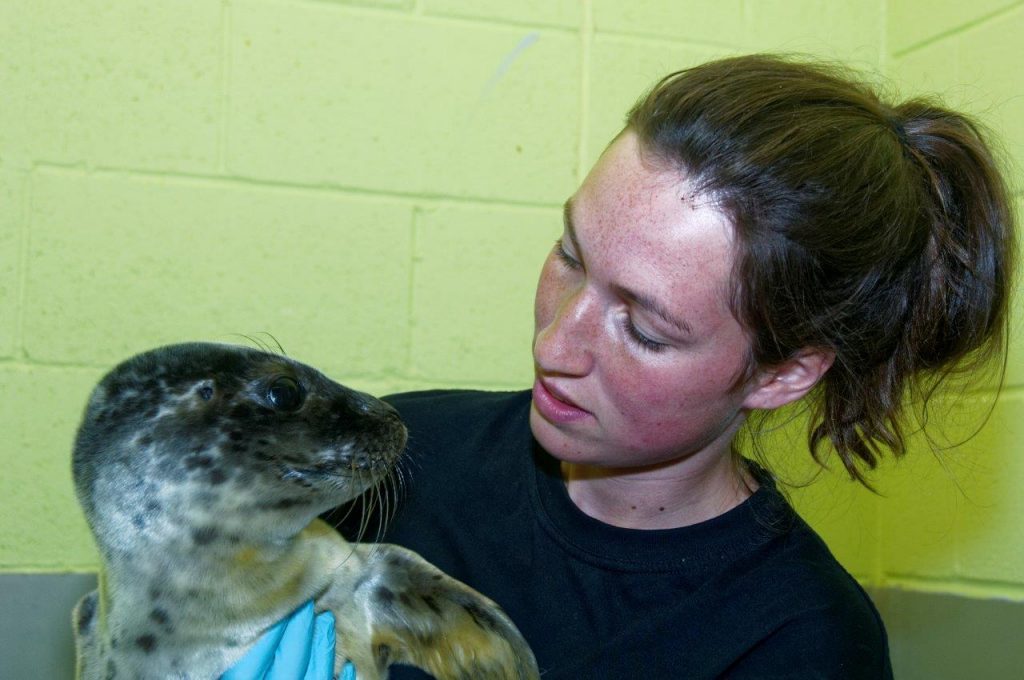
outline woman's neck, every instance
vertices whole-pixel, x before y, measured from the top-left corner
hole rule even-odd
[[[743,465],[738,465],[726,454],[710,464],[701,465],[696,460],[678,461],[670,465],[639,469],[612,469],[562,462],[561,471],[570,498],[582,512],[606,524],[631,529],[667,529],[693,525],[723,514],[746,500],[759,486]]]

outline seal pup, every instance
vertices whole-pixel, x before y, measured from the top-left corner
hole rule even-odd
[[[253,348],[207,343],[165,346],[134,357],[115,367],[92,391],[75,441],[72,467],[77,495],[103,558],[97,589],[80,600],[73,614],[79,678],[216,678],[238,661],[267,629],[309,599],[335,615],[337,636],[336,674],[349,658],[360,680],[383,680],[391,663],[416,665],[442,680],[461,678],[519,680],[539,678],[533,655],[513,624],[494,602],[444,574],[408,550],[392,545],[349,543],[316,515],[356,497],[385,478],[405,444],[406,432],[395,411],[383,402],[335,383],[316,370],[288,358]]]

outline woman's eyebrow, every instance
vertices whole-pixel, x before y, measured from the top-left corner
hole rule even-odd
[[[654,298],[648,295],[636,292],[621,286],[613,285],[612,289],[623,298],[630,301],[656,316],[685,336],[693,336],[692,326],[671,314],[664,305]]]
[[[582,262],[582,253],[577,238],[574,224],[572,216],[573,196],[570,196],[565,202],[563,206],[563,221],[565,229],[572,243],[575,252]]]
[[[614,292],[621,297],[639,306],[658,317],[684,335],[693,336],[693,329],[691,325],[671,314],[665,306],[649,295],[637,292],[623,286],[612,285]],[[577,257],[583,262],[583,254],[578,242],[572,216],[573,199],[571,195],[563,204],[563,219],[564,225]]]

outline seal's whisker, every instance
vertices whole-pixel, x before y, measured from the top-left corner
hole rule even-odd
[[[383,539],[388,525],[392,519],[395,506],[394,497],[392,490],[393,486],[393,475],[391,470],[387,475],[379,481],[375,488],[375,492],[377,504],[376,519],[375,541],[379,542]]]
[[[346,523],[356,509],[356,503],[352,502],[343,505],[344,511],[340,517],[336,519],[332,518],[332,522],[339,526]]]
[[[280,343],[273,334],[266,331],[259,331],[256,335],[266,336],[272,341],[272,345],[266,341],[248,334],[242,333],[232,333],[228,336],[244,339],[253,345],[258,349],[268,354],[273,354],[281,356],[288,356]]]
[[[382,505],[380,498],[379,486],[380,482],[378,481],[372,485],[368,489],[361,497],[362,507],[362,514],[360,530],[362,536],[368,536],[373,520],[373,516],[378,512],[378,508]],[[375,536],[375,541],[380,541],[382,536],[378,530]]]
[[[393,478],[389,473],[382,481],[380,486],[381,510],[378,516],[378,527],[377,531],[378,535],[377,541],[382,540],[385,534],[387,526],[391,519],[394,508],[393,498],[390,492],[390,485]]]
[[[360,510],[359,522],[357,534],[357,540],[361,541],[364,539],[368,525],[366,493],[365,492],[359,496],[358,503]]]
[[[269,353],[269,351],[264,343],[256,338],[247,334],[241,333],[230,333],[229,337],[239,338],[246,341],[261,351]]]
[[[363,530],[365,534],[369,532],[371,522],[371,518],[374,511],[375,503],[374,494],[376,487],[369,488],[368,492],[363,494],[363,502],[364,506],[363,510],[364,518]]]
[[[389,523],[393,520],[397,512],[398,502],[400,496],[401,478],[401,470],[397,465],[393,472],[389,477],[389,510],[386,517],[386,522]]]
[[[374,496],[372,504],[374,510],[368,513],[368,519],[371,523],[375,523],[373,534],[372,542],[379,542],[382,538],[382,534],[380,530],[380,513],[384,506],[384,502],[379,490],[379,486],[373,486],[373,494]],[[372,518],[369,517],[371,514],[376,516]]]
[[[389,472],[376,486],[375,489],[377,495],[379,508],[377,519],[376,541],[378,542],[382,540],[389,520],[388,516],[392,505],[387,486],[391,476]]]
[[[259,334],[267,337],[271,340],[277,351],[272,353],[278,354],[282,356],[287,356],[287,352],[283,348],[281,344],[274,335],[269,332],[265,331],[260,331]]]

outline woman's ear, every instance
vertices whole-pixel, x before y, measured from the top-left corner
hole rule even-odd
[[[835,354],[830,350],[808,348],[800,352],[794,357],[779,365],[760,370],[750,383],[743,404],[746,409],[774,409],[794,402],[806,395],[818,382],[834,363]]]

